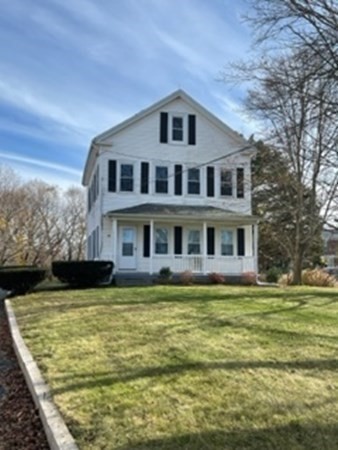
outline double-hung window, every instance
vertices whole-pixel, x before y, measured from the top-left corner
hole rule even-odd
[[[168,229],[166,228],[156,228],[155,231],[155,253],[158,254],[168,254]]]
[[[196,168],[190,168],[192,169],[188,169],[188,194],[200,194],[200,169]]]
[[[120,169],[120,191],[125,192],[132,192],[133,190],[133,176],[134,168],[132,164],[121,164]]]
[[[233,190],[233,182],[232,171],[227,169],[221,169],[220,180],[220,195],[223,196],[232,196]]]
[[[156,180],[155,181],[155,192],[158,193],[168,193],[168,167],[164,166],[156,166],[155,175]]]
[[[230,256],[234,254],[234,238],[233,231],[231,230],[221,230],[221,255],[224,256]]]
[[[187,246],[188,255],[199,255],[201,252],[201,242],[200,244],[201,238],[201,234],[200,230],[189,230],[188,233],[188,248]]]
[[[174,115],[170,118],[172,119],[171,136],[172,141],[181,142],[185,141],[184,140],[184,117],[182,116]]]

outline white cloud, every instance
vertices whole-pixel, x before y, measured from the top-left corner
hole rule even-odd
[[[8,165],[16,171],[20,177],[24,180],[39,179],[53,185],[57,185],[64,189],[74,185],[80,187],[82,174],[80,170],[73,169],[67,166],[39,159],[24,156],[4,151],[0,151],[0,164]]]
[[[0,136],[0,147],[17,150],[18,146],[14,139],[15,134],[21,141],[46,140],[50,149],[54,141],[58,157],[65,164],[58,167],[48,162],[8,152],[0,152],[0,157],[20,167],[27,165],[27,173],[38,172],[44,176],[52,175],[69,178],[80,176],[66,170],[69,153],[81,153],[80,159],[94,136],[113,126],[176,89],[180,86],[240,133],[245,128],[243,115],[236,110],[236,102],[231,95],[224,95],[224,86],[215,82],[218,72],[228,60],[246,53],[248,39],[246,31],[238,26],[239,0],[234,4],[229,0],[206,2],[202,0],[103,0],[99,2],[92,0],[51,0],[47,2],[30,0],[5,2],[2,13],[7,23],[7,27],[0,27],[0,41],[11,42],[11,48],[4,46],[0,49],[0,104],[2,111],[11,110],[15,113],[0,119],[0,129],[14,141],[12,146]],[[35,152],[30,141],[29,155]],[[28,118],[20,121],[16,116]]]
[[[81,176],[81,171],[72,168],[68,166],[44,160],[29,157],[18,154],[14,154],[10,152],[0,150],[0,158],[2,158],[11,161],[27,164],[44,168],[45,169],[49,169],[77,177]]]

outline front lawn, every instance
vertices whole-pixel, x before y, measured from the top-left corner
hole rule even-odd
[[[54,398],[81,450],[94,449],[144,450],[207,449],[277,449],[338,449],[338,289],[325,288],[272,288],[213,286],[177,287],[159,286],[139,288],[115,288],[41,292],[13,300],[13,306],[24,337],[52,390]]]

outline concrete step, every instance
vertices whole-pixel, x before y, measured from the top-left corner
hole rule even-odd
[[[120,287],[129,286],[146,286],[153,285],[153,278],[151,275],[147,274],[131,274],[128,273],[124,274],[116,274],[115,277],[115,285]]]

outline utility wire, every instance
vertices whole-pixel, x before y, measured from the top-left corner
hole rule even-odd
[[[166,181],[178,175],[183,174],[187,172],[191,169],[198,169],[213,163],[226,159],[251,148],[255,145],[249,144],[231,152],[212,159],[202,163],[187,167],[178,172],[170,173],[165,179],[161,179],[161,181]],[[123,157],[146,162],[145,158],[135,155],[129,155],[116,151],[109,150],[105,150],[101,152],[100,151],[100,155],[108,153],[109,154],[113,153],[115,155],[121,156]],[[158,165],[163,164],[176,164],[171,161],[160,160]],[[135,184],[134,182],[133,191],[137,190],[141,187],[141,183]],[[149,185],[157,181],[157,179],[153,177],[148,180]]]

